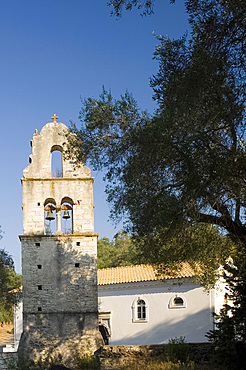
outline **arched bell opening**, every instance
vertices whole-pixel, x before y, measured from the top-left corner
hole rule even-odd
[[[63,176],[63,160],[62,155],[63,149],[62,147],[58,145],[54,145],[51,149],[51,172],[52,178],[62,178]]]
[[[56,233],[57,225],[56,205],[55,201],[52,199],[47,199],[44,204],[44,215],[45,231],[45,235],[53,235]]]
[[[71,199],[67,197],[63,198],[61,205],[61,230],[63,234],[73,234],[73,203],[72,199]]]

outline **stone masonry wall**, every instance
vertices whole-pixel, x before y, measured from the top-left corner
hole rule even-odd
[[[23,289],[23,298],[24,312],[32,313],[39,312],[97,312],[97,277],[96,250],[97,236],[82,236],[71,235],[66,237],[60,236],[47,236],[33,237],[21,236],[22,247]],[[24,319],[24,331],[26,324]]]
[[[88,313],[84,314],[76,313],[69,313],[56,313],[24,314],[24,320],[30,324],[26,327],[21,339],[21,344],[18,353],[20,357],[33,359],[34,361],[45,360],[46,358],[55,359],[61,356],[62,360],[60,361],[68,366],[74,367],[73,366],[79,353],[94,353],[102,344],[102,339],[98,329],[98,318],[96,313]]]
[[[102,339],[98,329],[98,318],[96,248],[97,236],[69,235],[71,236],[22,236],[23,270],[23,304],[24,308],[23,323],[23,331],[19,348],[19,356],[24,357],[28,356],[36,361],[47,356],[57,357],[59,353],[69,364],[74,358],[74,351],[96,351],[102,344]]]

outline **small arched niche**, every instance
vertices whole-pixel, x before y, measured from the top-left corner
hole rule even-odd
[[[56,233],[57,227],[56,205],[56,203],[54,199],[50,198],[48,200],[47,198],[44,204],[44,217],[45,231],[45,235],[53,235]]]
[[[170,299],[169,304],[169,308],[186,308],[186,302],[183,296],[179,295],[176,295]]]
[[[62,147],[58,145],[54,145],[51,149],[51,172],[52,178],[62,178],[63,176],[63,160],[62,155],[63,149]]]
[[[73,204],[74,204],[71,198],[67,197],[66,197],[62,199],[61,206],[61,230],[63,234],[73,234]]]

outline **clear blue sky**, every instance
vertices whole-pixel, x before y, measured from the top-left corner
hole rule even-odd
[[[176,4],[170,5],[168,0],[156,0],[155,14],[149,17],[143,17],[135,10],[123,14],[123,18],[110,17],[110,10],[106,0],[1,0],[0,5],[0,136],[1,168],[0,183],[1,205],[0,224],[4,233],[0,244],[0,248],[5,248],[14,258],[17,272],[21,272],[21,250],[18,235],[22,234],[22,191],[20,181],[23,169],[28,165],[28,158],[31,153],[30,140],[36,128],[40,131],[43,125],[50,121],[55,112],[59,116],[58,120],[68,125],[70,119],[79,124],[78,117],[81,105],[81,98],[92,96],[97,97],[104,85],[106,89],[111,89],[113,96],[117,97],[127,89],[132,93],[141,108],[147,108],[151,113],[155,107],[152,97],[152,91],[149,85],[149,77],[157,71],[158,65],[152,58],[157,41],[152,33],[167,35],[172,39],[182,36],[189,28],[183,0],[176,0]],[[95,232],[110,238],[120,229],[121,225],[115,228],[108,220],[109,208],[105,200],[102,174],[95,173],[94,193],[95,213]]]

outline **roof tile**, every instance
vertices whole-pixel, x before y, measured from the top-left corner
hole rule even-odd
[[[195,274],[194,270],[191,267],[187,262],[181,264],[179,269],[177,272],[171,273],[166,272],[159,275],[157,272],[157,268],[151,265],[138,265],[122,267],[99,269],[97,273],[98,277],[98,285],[106,285],[126,283],[146,281],[153,281],[158,280],[189,277],[193,277]]]

